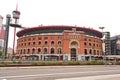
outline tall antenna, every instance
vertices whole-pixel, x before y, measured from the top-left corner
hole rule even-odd
[[[14,52],[15,42],[16,31],[16,27],[14,27],[14,36],[13,45],[13,49],[12,53],[14,56]],[[18,11],[18,3],[16,3],[16,11]],[[15,25],[17,23],[17,19],[15,19]]]

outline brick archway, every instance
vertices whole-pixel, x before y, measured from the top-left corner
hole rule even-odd
[[[77,59],[78,50],[79,44],[77,41],[71,41],[70,46],[70,51],[71,57],[71,61],[76,61]]]

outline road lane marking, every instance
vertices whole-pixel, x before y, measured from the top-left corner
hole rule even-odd
[[[99,80],[97,79],[102,80],[104,80],[102,79],[106,80],[110,78],[116,78],[120,77],[120,74],[114,74],[110,75],[105,75],[93,76],[82,77],[70,78],[57,79],[54,80]]]
[[[103,72],[111,72],[116,71],[114,72],[119,72],[120,70],[109,70],[105,71],[90,71],[78,72],[72,72],[62,73],[58,73],[46,74],[38,74],[28,75],[24,75],[12,76],[6,76],[0,77],[0,79],[4,79],[13,78],[17,78],[30,77],[41,76],[45,76],[58,75],[62,75],[69,74],[67,75],[71,74],[75,74],[86,73],[90,73]]]

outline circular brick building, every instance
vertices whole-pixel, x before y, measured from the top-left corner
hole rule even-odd
[[[78,61],[88,60],[93,59],[100,58],[102,54],[102,42],[101,37],[102,39],[102,33],[96,30],[89,28],[73,26],[57,26],[53,25],[55,26],[41,26],[30,28],[25,29],[18,32],[17,34],[18,38],[17,43],[17,53],[14,55],[18,58],[22,58],[24,60],[30,60],[53,61],[59,60]]]

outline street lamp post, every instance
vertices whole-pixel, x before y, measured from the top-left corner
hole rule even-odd
[[[104,36],[103,31],[103,29],[106,27],[100,27],[98,28],[102,30],[102,38]]]
[[[98,28],[102,30],[102,37],[103,39],[104,35],[103,29],[106,27],[100,27]],[[106,61],[105,54],[105,52],[103,52],[103,57],[104,55],[103,59],[104,63]],[[104,42],[103,41],[103,43],[104,43]]]
[[[17,27],[21,28],[21,25],[18,25],[17,22],[14,24],[12,24],[10,23],[11,19],[11,15],[9,13],[6,17],[6,23],[5,28],[6,26],[5,35],[4,43],[3,56],[3,60],[5,60],[7,55],[7,49],[8,45],[9,31],[9,26],[13,27]],[[18,18],[19,20],[20,12],[18,11],[13,11],[13,18],[16,19],[16,22]]]
[[[11,17],[12,16],[8,14],[6,17],[6,23],[5,28],[6,26],[5,35],[4,44],[3,55],[3,59],[6,59],[7,51],[8,40],[9,34],[9,28]]]

